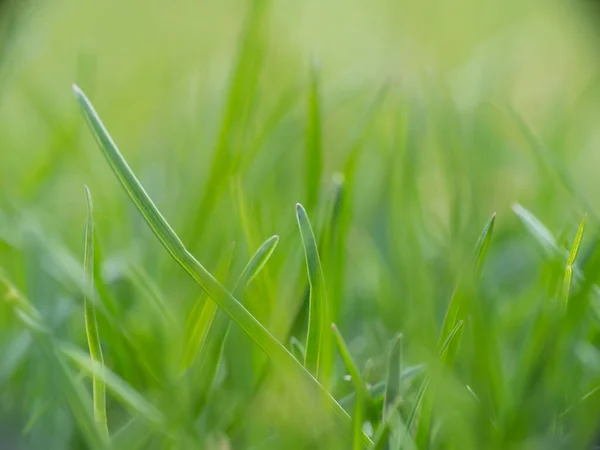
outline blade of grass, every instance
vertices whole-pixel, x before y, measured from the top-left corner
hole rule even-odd
[[[440,335],[440,345],[448,338],[450,332],[456,325],[460,317],[464,316],[464,312],[460,310],[465,308],[464,301],[465,280],[460,280],[456,289],[452,297],[445,316]],[[478,277],[481,272],[492,236],[496,218],[496,214],[494,213],[484,227],[478,239],[475,250],[475,276]]]
[[[205,405],[207,394],[214,381],[219,364],[223,354],[227,334],[230,322],[229,316],[221,310],[218,310],[207,332],[207,344],[203,346],[200,353],[197,358],[197,361],[200,366],[197,378],[193,384],[200,387],[201,394],[200,399],[196,402],[195,413],[198,413]],[[252,256],[235,283],[234,291],[234,295],[239,294],[260,272],[264,267],[278,244],[279,237],[275,235],[266,240]]]
[[[307,208],[312,211],[318,201],[321,176],[322,174],[322,147],[321,124],[321,104],[319,89],[319,78],[317,62],[313,59],[310,72],[310,83],[307,101],[306,157],[306,187],[307,191],[306,202]]]
[[[585,214],[578,228],[577,233],[570,251],[565,270],[562,297],[565,309],[567,307],[569,299],[574,265],[576,260],[583,235],[587,216]]]
[[[341,334],[335,325],[336,324],[332,324],[333,334],[341,356],[345,364],[347,370],[353,382],[356,394],[356,400],[353,419],[353,449],[358,450],[362,448],[362,425],[363,421],[365,404],[370,404],[372,400],[366,385],[361,376],[360,372],[353,359]]]
[[[158,239],[172,257],[229,316],[275,363],[285,368],[291,368],[301,374],[306,383],[318,392],[326,404],[344,425],[349,425],[349,416],[315,378],[299,364],[283,345],[270,334],[268,330],[237,301],[188,251],[154,204],[127,164],[86,96],[75,84],[74,92],[83,113],[106,159],[123,188]],[[370,439],[363,434],[364,442],[369,443]]]
[[[325,284],[317,246],[311,224],[305,209],[301,204],[296,204],[296,214],[304,249],[310,289],[309,300],[309,309],[308,330],[306,344],[305,366],[321,383],[327,379],[329,367],[326,367],[325,355],[327,351],[328,339],[328,331],[324,325],[328,322],[329,315]]]
[[[165,420],[162,414],[139,393],[117,375],[104,366],[89,358],[87,354],[76,347],[69,344],[61,344],[60,349],[61,353],[71,360],[76,366],[94,378],[101,380],[117,399],[144,418],[149,422],[156,425],[163,426]]]
[[[92,402],[82,383],[71,371],[56,346],[47,326],[43,323],[42,316],[24,295],[14,286],[5,273],[0,267],[0,284],[6,289],[3,298],[13,309],[16,315],[27,329],[31,332],[40,348],[51,365],[52,370],[58,374],[59,383],[56,388],[63,394],[75,421],[89,448],[94,449],[104,449],[108,447],[107,435],[100,430],[92,414]]]
[[[393,339],[390,346],[385,386],[384,403],[382,414],[382,417],[385,418],[389,412],[393,405],[395,405],[399,397],[401,380],[402,360],[402,344],[403,336],[399,332]]]
[[[91,298],[94,294],[94,223],[92,197],[89,188],[85,186],[86,199],[87,203],[87,219],[85,237],[84,260],[84,271],[86,290],[86,294],[84,298],[84,305],[85,325],[90,357],[101,366],[104,366],[104,362],[101,345],[95,307]],[[93,390],[93,399],[94,417],[103,431],[108,435],[108,430],[106,408],[106,397],[104,384],[94,376],[92,380]]]

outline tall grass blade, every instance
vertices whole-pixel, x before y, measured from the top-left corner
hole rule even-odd
[[[329,322],[329,313],[323,274],[316,241],[307,213],[302,204],[296,204],[296,214],[303,244],[310,288],[308,330],[306,342],[305,368],[321,382],[329,375],[324,361],[328,343],[328,327],[324,326]]]
[[[157,238],[173,258],[255,343],[260,348],[277,364],[285,368],[294,368],[313,389],[320,394],[324,402],[344,425],[349,425],[349,416],[315,378],[303,368],[281,343],[274,338],[264,326],[241,305],[188,251],[154,204],[123,158],[85,94],[74,84],[73,89],[85,117],[99,144],[100,148],[120,183]],[[363,435],[363,440],[368,443],[370,439]]]
[[[101,345],[96,312],[92,297],[95,291],[94,286],[94,223],[92,197],[89,189],[86,185],[87,219],[85,237],[84,260],[84,273],[86,290],[85,292],[84,305],[85,325],[90,357],[101,366],[104,366],[104,362]],[[94,417],[103,431],[108,434],[105,387],[102,381],[95,377],[92,378],[93,391],[93,399]]]

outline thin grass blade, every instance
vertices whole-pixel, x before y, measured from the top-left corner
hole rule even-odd
[[[364,414],[365,403],[370,402],[370,394],[361,376],[360,372],[353,359],[341,334],[335,325],[336,324],[332,324],[333,335],[344,363],[353,383],[357,397],[354,410],[353,423],[353,449],[358,450],[362,448],[362,426]]]
[[[161,426],[164,424],[164,416],[138,392],[117,375],[104,366],[89,358],[87,354],[76,347],[69,344],[62,344],[59,350],[79,368],[94,378],[101,380],[112,393],[117,398],[125,405],[151,423]]]
[[[86,333],[90,355],[93,361],[103,367],[104,363],[96,314],[96,310],[93,301],[90,297],[94,295],[94,227],[93,206],[91,194],[89,188],[85,187],[87,206],[87,219],[85,237],[84,260],[84,272],[86,291],[85,290],[84,307],[85,323]],[[108,435],[108,430],[106,408],[106,398],[105,387],[102,381],[95,377],[92,378],[93,391],[93,398],[94,418],[98,423],[100,428]]]
[[[316,242],[312,227],[305,209],[301,204],[296,204],[296,214],[304,249],[310,288],[308,330],[306,343],[305,368],[320,381],[327,378],[328,374],[324,359],[328,339],[324,324],[328,323],[329,314],[323,273]]]
[[[581,242],[584,232],[587,215],[584,215],[579,227],[569,254],[565,271],[562,296],[564,307],[566,308],[569,300],[572,278],[574,265],[578,254]]]

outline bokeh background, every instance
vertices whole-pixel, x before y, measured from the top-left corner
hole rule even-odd
[[[197,304],[208,301],[159,245],[114,178],[83,121],[70,86],[75,82],[87,93],[123,153],[153,199],[198,259],[229,287],[260,242],[277,233],[281,241],[267,268],[268,274],[248,292],[249,310],[287,345],[292,335],[303,340],[306,323],[306,276],[294,206],[297,201],[306,205],[319,239],[330,225],[327,207],[340,189],[344,192],[339,248],[323,250],[325,277],[339,325],[359,366],[373,385],[384,377],[388,341],[398,330],[405,334],[407,362],[415,365],[433,359],[444,311],[484,224],[496,212],[496,229],[478,297],[484,306],[488,338],[501,348],[492,358],[502,368],[491,404],[507,406],[507,418],[500,427],[477,427],[474,410],[454,387],[462,379],[485,391],[492,381],[472,367],[493,366],[471,348],[448,380],[445,399],[459,411],[453,434],[441,434],[451,448],[550,448],[586,443],[593,434],[594,408],[574,436],[552,441],[550,410],[558,388],[569,400],[583,395],[600,377],[600,360],[587,338],[587,361],[547,372],[561,374],[526,395],[512,388],[525,370],[521,357],[529,325],[541,299],[549,295],[548,268],[537,245],[510,208],[517,202],[533,212],[556,236],[558,244],[568,248],[584,212],[589,213],[585,248],[590,251],[599,216],[600,10],[593,1],[389,0],[221,1],[215,0],[4,1],[0,14],[0,265],[19,289],[36,305],[57,336],[85,348],[81,291],[86,184],[93,194],[102,276],[120,323],[102,317],[100,325],[107,365],[130,384],[153,399],[168,391],[184,337],[164,326],[157,311],[166,306],[184,331]],[[0,305],[0,443],[3,448],[77,448],[85,445],[36,344],[6,305]],[[255,401],[231,440],[228,415],[254,387],[265,359],[240,333],[234,335],[208,408],[197,425],[213,448],[315,448],[292,413],[283,414],[268,395]],[[322,153],[316,164],[307,151],[310,85],[317,78],[321,112]],[[352,390],[339,360],[332,387],[337,399]],[[109,421],[115,430],[128,421],[127,413],[110,399]],[[268,442],[272,425],[288,431]],[[169,446],[147,448],[189,448],[174,436]],[[234,367],[240,351],[251,358]],[[126,328],[130,341],[118,334]]]

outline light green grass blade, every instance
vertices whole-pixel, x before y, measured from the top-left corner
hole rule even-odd
[[[306,204],[308,209],[312,211],[318,201],[322,171],[322,147],[321,124],[321,104],[319,88],[319,75],[317,63],[313,58],[310,73],[310,82],[307,101],[306,157],[306,187],[307,191]]]
[[[325,366],[324,356],[327,351],[328,340],[326,335],[328,331],[324,325],[329,322],[328,318],[329,314],[323,274],[315,238],[307,213],[302,204],[296,204],[296,214],[304,249],[310,288],[308,330],[306,343],[305,368],[321,382],[329,375]]]
[[[139,393],[117,375],[104,366],[89,358],[87,354],[76,347],[69,344],[61,344],[60,351],[74,363],[79,368],[95,379],[101,380],[112,393],[117,398],[125,405],[148,421],[159,426],[163,426],[165,420],[162,414]]]
[[[399,332],[392,340],[389,352],[387,373],[386,376],[384,400],[384,405],[382,413],[382,417],[386,417],[388,413],[399,397],[400,390],[402,363],[402,356],[403,336]]]
[[[476,257],[476,274],[479,275],[480,274],[484,264],[488,249],[492,236],[496,218],[496,213],[494,213],[486,224],[477,242],[475,251]]]
[[[371,400],[371,396],[361,375],[359,370],[354,361],[341,334],[335,325],[336,324],[332,324],[333,335],[339,351],[354,385],[356,396],[356,400],[353,419],[353,449],[358,450],[362,448],[362,426],[364,414],[365,404],[370,404]]]
[[[538,242],[549,255],[554,255],[560,250],[552,234],[530,211],[518,204],[513,204],[512,209],[530,233]]]
[[[199,366],[200,364],[199,373],[194,384],[200,387],[201,396],[196,405],[197,412],[205,407],[206,397],[214,381],[223,353],[227,334],[230,323],[230,318],[224,311],[218,310],[207,332],[206,344],[202,347],[197,359]],[[234,292],[234,296],[243,291],[246,287],[260,272],[265,266],[276,247],[279,240],[279,236],[272,236],[264,242],[252,256],[240,275],[235,285]]]
[[[172,257],[230,317],[275,363],[283,368],[292,368],[300,373],[307,384],[319,393],[327,406],[333,411],[342,424],[349,426],[349,416],[322,386],[296,360],[279,341],[275,339],[263,325],[259,322],[190,254],[145,191],[120,153],[85,94],[77,86],[73,86],[74,93],[107,161],[121,184],[158,239]],[[368,443],[370,439],[363,435],[363,440]]]
[[[266,240],[252,256],[240,275],[234,287],[234,293],[246,287],[261,271],[263,269],[273,253],[279,241],[279,236],[275,235]]]
[[[100,340],[95,308],[92,297],[95,291],[94,286],[94,229],[93,206],[91,194],[88,187],[85,187],[87,206],[87,219],[85,237],[84,260],[84,273],[86,289],[85,293],[84,304],[85,325],[90,357],[101,366],[104,366],[104,362]],[[108,430],[106,408],[106,397],[105,388],[103,382],[95,377],[92,378],[93,389],[93,399],[94,417],[102,430],[108,434]]]
[[[566,309],[569,300],[572,278],[574,265],[578,254],[586,223],[587,215],[584,216],[578,228],[578,230],[569,254],[565,271],[563,286],[562,298],[564,306]]]

